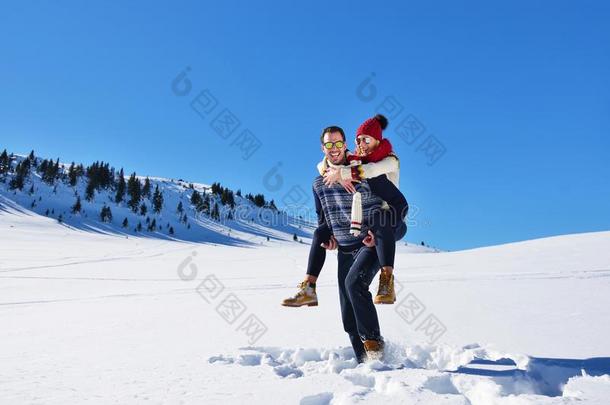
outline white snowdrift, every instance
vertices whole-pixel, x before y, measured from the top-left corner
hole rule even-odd
[[[293,293],[305,270],[308,245],[278,239],[256,248],[249,248],[101,234],[66,228],[54,220],[5,204],[0,218],[0,404],[135,403],[192,404],[209,403],[268,403],[339,404],[357,403],[494,404],[605,404],[610,396],[609,326],[610,305],[610,232],[566,236],[453,253],[411,253],[399,248],[397,275],[401,288],[397,305],[378,307],[383,333],[389,343],[386,361],[356,365],[341,325],[335,279],[335,256],[330,253],[318,286],[319,308],[281,308],[279,301]],[[419,304],[417,311],[405,311],[405,304]],[[257,320],[258,329],[247,326]]]

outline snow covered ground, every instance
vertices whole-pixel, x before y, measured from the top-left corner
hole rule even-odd
[[[400,246],[396,272],[400,287],[397,305],[378,307],[382,331],[389,345],[386,361],[356,366],[341,325],[335,276],[335,256],[330,254],[319,281],[320,307],[284,308],[278,302],[293,293],[304,272],[308,245],[275,238],[258,246],[229,246],[100,233],[66,227],[52,219],[5,204],[0,209],[0,404],[147,404],[258,403],[299,404],[399,403],[420,404],[610,404],[610,232],[571,235],[452,253],[415,253],[413,247]]]

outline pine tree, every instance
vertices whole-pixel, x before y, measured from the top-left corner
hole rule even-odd
[[[29,190],[29,194],[31,195],[34,194],[34,186],[33,183]]]
[[[46,172],[49,161],[46,159],[44,159],[38,167],[37,170],[40,175],[41,173],[41,177],[44,177],[45,172]]]
[[[220,194],[221,198],[221,201],[223,205],[228,205],[232,208],[234,208],[235,204],[234,195],[232,191],[227,188],[221,188]]]
[[[109,163],[99,162],[95,162],[86,169],[86,174],[90,181],[93,185],[95,190],[97,190],[101,188],[105,189],[109,187],[113,186],[114,182],[113,173],[114,169],[110,169]]]
[[[169,233],[170,235],[174,235],[174,228],[172,227],[169,228]]]
[[[211,213],[211,218],[218,221],[220,218],[220,214],[218,206],[218,204],[214,204],[214,206]]]
[[[222,188],[219,183],[214,182],[211,186],[211,190],[212,194],[220,194],[222,190]]]
[[[77,178],[83,176],[85,174],[85,170],[83,165],[82,164],[78,164],[80,165],[76,166],[75,170]]]
[[[80,213],[82,209],[81,200],[80,196],[77,196],[77,198],[75,204],[71,207],[71,211],[73,214]]]
[[[68,170],[68,174],[69,184],[71,187],[75,187],[77,183],[78,177],[77,170],[74,162],[72,162]]]
[[[127,192],[130,198],[128,202],[128,206],[132,209],[133,212],[136,212],[140,202],[141,198],[141,184],[139,180],[136,176],[135,171],[130,177],[127,184]]]
[[[142,189],[142,198],[146,198],[150,199],[151,188],[151,184],[149,179],[150,178],[146,177],[143,188]]]
[[[110,207],[104,206],[101,211],[100,215],[102,222],[112,222],[112,213]]]
[[[10,169],[10,160],[6,150],[5,148],[1,155],[0,156],[0,175],[2,175],[8,173]]]
[[[258,194],[253,197],[253,201],[256,206],[260,207],[264,207],[266,203],[264,195],[260,194]]]
[[[11,181],[9,185],[11,190],[17,189],[22,190],[24,186],[25,180],[29,175],[30,171],[30,161],[27,159],[17,164],[15,171],[15,177]]]
[[[153,218],[153,219],[150,223],[148,227],[148,231],[155,231],[157,226],[156,223],[156,219]]]
[[[296,234],[293,234],[293,241],[296,241],[294,242],[298,241],[298,238]]]
[[[177,208],[177,212],[181,214],[182,214],[184,210],[182,202],[180,201],[178,204]]]
[[[117,188],[115,197],[115,201],[117,204],[123,201],[125,196],[126,184],[124,176],[124,172],[122,168],[121,169],[119,173],[119,178],[117,184]]]
[[[125,217],[122,223],[122,227],[125,228],[127,228],[129,225],[127,217]]]
[[[142,226],[141,222],[138,222],[138,224],[136,230],[139,232],[143,231],[142,230]]]
[[[202,212],[207,215],[211,214],[210,206],[211,208],[211,201],[210,197],[207,193],[205,196],[198,207],[198,211]]]
[[[140,215],[145,216],[147,213],[147,207],[145,203],[143,202],[140,207]]]
[[[192,205],[196,208],[199,206],[202,200],[201,195],[197,190],[194,190],[190,200]]]
[[[30,160],[30,164],[34,167],[36,167],[36,158],[34,152],[34,150],[32,150],[29,155],[28,158]]]
[[[112,167],[110,168],[109,177],[109,187],[116,188],[116,172],[114,167]]]
[[[159,213],[162,209],[163,205],[163,200],[164,202],[163,196],[159,189],[158,184],[155,188],[155,191],[153,197],[153,209],[155,213]]]
[[[85,199],[90,202],[93,201],[95,193],[95,187],[94,183],[90,178],[86,187],[85,194]]]
[[[50,185],[54,184],[55,180],[59,173],[59,158],[54,164],[52,160],[47,161],[44,165],[41,164],[40,170],[42,173],[42,180]]]

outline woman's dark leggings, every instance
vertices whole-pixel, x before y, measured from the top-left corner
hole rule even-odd
[[[406,233],[406,225],[403,220],[399,220],[397,224],[393,223],[393,216],[386,212],[382,211],[373,216],[371,223],[371,231],[374,232],[376,245],[375,247],[381,267],[389,266],[394,267],[396,241],[402,239]],[[323,243],[327,243],[331,237],[331,232],[327,225],[320,225],[314,232],[308,260],[307,275],[318,277],[324,264],[326,256],[326,249],[320,246]]]
[[[402,239],[406,233],[406,223],[401,219],[394,219],[398,217],[392,212],[388,210],[384,210],[376,212],[371,221],[371,230],[375,237],[376,246],[375,247],[381,268],[387,266],[394,267],[396,245],[396,241]]]

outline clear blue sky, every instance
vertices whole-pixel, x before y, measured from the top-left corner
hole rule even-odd
[[[16,2],[0,5],[0,147],[22,154],[34,149],[39,155],[89,163],[98,159],[143,174],[207,182],[218,181],[234,189],[262,193],[280,203],[295,184],[309,192],[320,152],[318,139],[321,128],[335,123],[344,127],[351,145],[356,126],[374,113],[385,97],[391,96],[404,107],[386,131],[401,159],[401,187],[412,206],[417,206],[416,224],[410,228],[407,240],[426,242],[447,249],[459,249],[560,234],[610,229],[610,6],[604,1],[419,2],[401,1],[370,4],[351,2],[213,2]],[[425,131],[411,146],[394,131],[409,113],[425,125]],[[225,140],[209,124],[226,107],[242,122],[239,127]],[[192,110],[189,103],[206,88],[219,104],[204,119]],[[243,129],[249,129],[262,145],[247,161],[235,141]],[[428,156],[417,147],[432,134],[447,150],[434,165],[428,165]],[[172,92],[171,81],[188,65],[191,93],[180,98]],[[357,87],[373,72],[376,95],[372,102],[358,96]],[[283,184],[263,178],[278,163]]]

